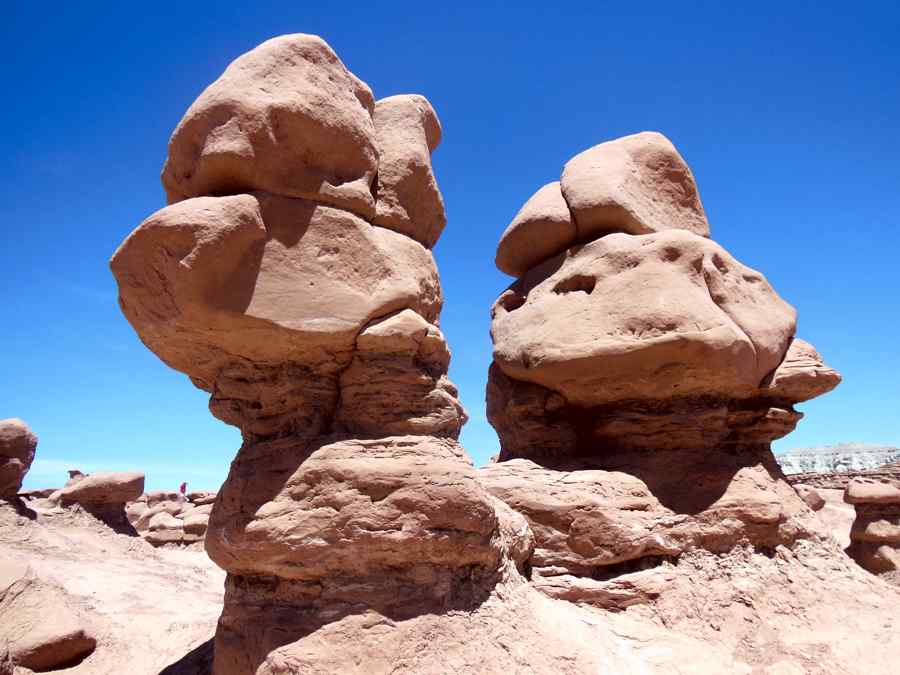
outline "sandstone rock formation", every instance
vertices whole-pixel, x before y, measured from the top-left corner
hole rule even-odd
[[[544,186],[529,200],[504,233],[496,254],[499,268],[520,276],[493,305],[491,332],[495,347],[487,391],[488,417],[501,438],[500,460],[479,472],[488,490],[528,518],[537,542],[531,562],[537,586],[552,596],[612,607],[646,600],[658,592],[659,575],[625,580],[619,575],[657,566],[696,548],[721,553],[747,542],[764,551],[812,536],[817,523],[797,493],[785,482],[768,445],[791,431],[802,416],[793,405],[831,390],[841,379],[809,344],[795,338],[796,314],[759,273],[740,263],[712,239],[691,171],[668,140],[652,132],[600,144],[567,163],[560,183]]]
[[[96,645],[96,640],[84,619],[71,605],[62,590],[40,581],[22,560],[0,559],[0,654],[6,649],[11,664],[40,672],[68,667],[92,652]]]
[[[125,510],[126,504],[138,498],[143,491],[145,478],[142,472],[96,472],[87,476],[76,471],[63,488],[53,493],[49,499],[63,507],[68,507],[76,504],[118,531],[129,531]]]
[[[844,501],[855,506],[856,516],[850,534],[851,543],[847,550],[848,554],[864,568],[876,574],[900,571],[900,480],[881,480],[857,478],[850,482],[844,494]]]
[[[37,443],[37,438],[22,420],[15,418],[0,420],[0,500],[4,501],[13,502],[17,500],[17,494],[21,487],[23,479],[34,459]]]
[[[440,125],[430,104],[421,96],[394,96],[373,104],[370,89],[350,74],[319,37],[296,35],[273,39],[238,59],[193,105],[173,135],[163,179],[173,204],[148,218],[126,239],[111,260],[123,312],[148,347],[210,394],[210,412],[242,430],[244,441],[210,513],[205,545],[211,558],[228,572],[225,605],[214,644],[216,674],[262,672],[270,654],[349,614],[364,612],[394,618],[474,606],[489,596],[497,580],[523,566],[531,550],[530,532],[523,518],[486,492],[456,438],[467,417],[447,376],[450,353],[438,323],[443,295],[431,251],[445,223],[443,205],[430,164],[430,154],[440,140]],[[150,496],[128,508],[133,524],[154,543],[182,540],[202,528],[199,505],[185,516],[183,503]]]
[[[212,507],[216,494],[208,492],[191,492],[185,496],[178,492],[155,491],[141,495],[126,506],[125,511],[129,522],[140,536],[155,546],[166,544],[189,544],[204,540]]]

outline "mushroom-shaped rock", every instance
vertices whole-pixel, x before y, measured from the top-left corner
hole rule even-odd
[[[432,169],[431,155],[441,140],[441,125],[429,101],[420,95],[397,95],[376,101],[374,116],[379,161],[378,166],[375,224],[407,235],[431,249],[437,241],[446,223],[443,200]]]
[[[370,217],[375,213],[371,190],[378,163],[373,120],[374,99],[371,90],[347,69],[326,42],[316,35],[294,34],[270,39],[234,61],[193,103],[173,133],[162,179],[171,203],[190,197],[231,194],[259,190],[281,195],[313,199]]]
[[[14,500],[21,487],[23,479],[32,464],[35,455],[37,444],[37,438],[22,420],[15,418],[0,420],[0,500]]]
[[[495,362],[508,376],[557,391],[572,405],[591,406],[625,400],[665,399],[690,395],[747,397],[755,393],[765,377],[780,364],[795,330],[796,312],[774,292],[763,275],[741,264],[716,243],[686,231],[674,230],[639,236],[611,234],[550,261],[526,274],[494,303],[492,329]]]
[[[502,271],[517,278],[544,261],[564,251],[575,243],[578,235],[567,204],[562,195],[559,182],[553,182],[542,187],[527,201],[501,236],[495,259],[496,266]]]
[[[295,428],[317,428],[337,405],[339,371],[348,365],[358,332],[372,320],[409,307],[430,322],[435,322],[443,299],[432,254],[410,238],[370,224],[345,211],[302,200],[259,195],[242,195],[224,198],[196,198],[166,208],[151,216],[124,242],[110,263],[119,284],[121,308],[144,342],[170,366],[190,375],[194,383],[212,394],[210,408],[214,415],[252,435],[264,436]]]
[[[850,545],[846,551],[860,566],[875,574],[900,571],[900,481],[890,480],[855,479],[850,482],[845,490],[844,501],[854,505],[856,516],[850,532]]]
[[[769,382],[764,385],[762,393],[777,398],[783,398],[795,402],[801,402],[817,397],[834,389],[842,379],[838,372],[824,363],[822,358],[813,346],[807,342],[799,339],[793,339],[783,361],[772,374]]]
[[[64,668],[91,653],[96,645],[96,640],[86,622],[73,607],[63,590],[41,581],[23,561],[0,558],[0,639],[7,644],[11,663],[38,672]]]
[[[143,493],[145,474],[138,472],[97,472],[87,476],[75,483],[63,488],[60,492],[60,499],[63,504],[77,503],[83,505],[122,505],[135,500]]]
[[[643,132],[597,145],[577,155],[566,164],[561,177],[561,191],[572,213],[580,241],[591,239],[613,232],[644,234],[671,229],[685,230],[701,236],[709,236],[709,227],[692,172],[670,141],[664,135],[654,132]]]
[[[879,481],[853,480],[848,485],[844,494],[844,502],[852,504],[900,505],[900,485],[892,481],[883,482]]]

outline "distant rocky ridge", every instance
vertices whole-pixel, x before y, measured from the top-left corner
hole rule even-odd
[[[838,473],[874,470],[888,463],[900,461],[900,447],[858,443],[840,443],[835,445],[818,447],[794,449],[775,457],[785,474],[813,473]]]

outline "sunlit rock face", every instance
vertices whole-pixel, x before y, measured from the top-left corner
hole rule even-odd
[[[589,601],[597,580],[628,569],[642,569],[696,547],[719,553],[747,540],[762,550],[791,543],[812,533],[811,511],[784,480],[769,448],[770,442],[791,432],[802,416],[793,405],[830,391],[841,380],[810,344],[796,338],[796,312],[759,273],[738,260],[713,240],[692,172],[672,144],[661,134],[646,132],[600,144],[567,162],[559,182],[543,186],[527,201],[501,237],[496,259],[499,268],[519,278],[494,302],[491,329],[495,349],[487,387],[487,415],[501,438],[499,461],[480,471],[488,490],[527,516],[537,540],[532,566],[548,594]],[[597,592],[598,602],[608,600],[608,589]]]
[[[531,533],[525,520],[487,492],[456,438],[467,417],[447,372],[451,354],[439,325],[443,291],[431,251],[447,221],[430,158],[442,135],[437,115],[425,97],[405,94],[375,101],[370,89],[346,68],[326,43],[316,36],[290,35],[270,40],[237,59],[192,105],[172,136],[162,178],[171,204],[148,217],[121,245],[111,260],[123,312],[147,347],[210,395],[210,413],[241,430],[244,441],[209,514],[188,523],[160,505],[132,505],[129,515],[159,544],[205,529],[205,545],[210,557],[228,572],[226,600],[215,643],[215,672],[219,675],[255,672],[274,650],[305,654],[315,629],[348,615],[368,611],[395,618],[480,605],[504,575],[516,575],[531,551]]]

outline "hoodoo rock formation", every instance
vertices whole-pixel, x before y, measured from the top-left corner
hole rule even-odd
[[[447,375],[450,353],[438,323],[443,295],[431,250],[446,221],[429,156],[440,140],[440,124],[428,101],[420,96],[395,96],[376,102],[367,86],[350,73],[323,40],[311,35],[290,35],[270,40],[237,60],[197,99],[173,134],[163,177],[171,205],[151,216],[126,239],[111,260],[123,312],[148,348],[210,395],[211,414],[241,429],[244,441],[210,513],[205,546],[211,558],[228,572],[225,604],[215,641],[215,673],[281,672],[273,652],[344,616],[373,611],[388,618],[438,612],[481,602],[510,561],[521,563],[530,551],[530,534],[524,520],[486,492],[456,438],[467,416]],[[135,524],[163,537],[176,530],[173,513],[148,503],[131,509]]]
[[[37,445],[37,438],[22,420],[15,418],[0,420],[0,500],[18,503],[17,494],[21,488],[23,479],[34,459]]]
[[[128,521],[140,536],[155,546],[167,544],[189,544],[204,540],[215,494],[206,492],[193,492],[183,495],[178,492],[155,491],[141,495],[126,506],[125,510]]]
[[[876,574],[900,571],[900,480],[883,479],[883,480],[857,478],[850,482],[844,494],[844,500],[855,507],[856,517],[850,532],[851,543],[847,551],[862,567]]]
[[[795,338],[796,313],[771,287],[762,274],[740,263],[712,239],[692,173],[670,142],[658,133],[642,133],[595,146],[567,163],[560,182],[544,186],[528,201],[501,238],[496,257],[499,268],[520,278],[498,298],[491,313],[494,351],[487,392],[488,417],[502,440],[499,461],[480,471],[488,490],[528,518],[537,540],[532,563],[539,585],[552,595],[608,605],[610,590],[596,581],[670,560],[693,548],[722,552],[747,542],[762,550],[790,543],[810,533],[811,514],[795,491],[785,482],[768,445],[791,431],[802,416],[792,405],[830,391],[841,380],[809,344]]]

